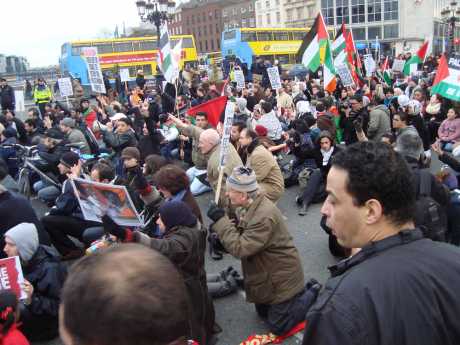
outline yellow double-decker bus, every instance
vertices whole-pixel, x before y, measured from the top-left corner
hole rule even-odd
[[[246,64],[250,67],[255,57],[259,56],[272,61],[277,60],[284,66],[288,66],[296,63],[296,56],[302,41],[310,28],[307,27],[303,28],[238,28],[225,30],[222,34],[221,43],[222,57],[236,57]],[[334,30],[329,30],[331,34]]]
[[[156,75],[158,46],[156,36],[143,37],[89,40],[69,42],[64,44],[62,48],[60,61],[61,73],[67,75],[80,79],[83,85],[89,85],[87,66],[84,59],[81,55],[83,47],[97,47],[98,51],[98,55],[102,71],[119,72],[119,68],[128,68],[130,77],[135,77],[138,70],[143,70],[145,77]],[[181,53],[180,67],[182,68],[187,65],[196,65],[198,58],[194,39],[193,35],[176,35],[170,37],[171,50],[181,41]]]

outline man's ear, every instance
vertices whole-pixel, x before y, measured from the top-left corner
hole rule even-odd
[[[370,225],[376,223],[380,220],[383,215],[383,207],[379,201],[375,199],[370,199],[365,203],[366,211],[366,224]]]

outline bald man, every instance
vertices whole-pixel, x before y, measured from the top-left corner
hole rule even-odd
[[[210,186],[216,194],[219,174],[220,152],[220,137],[218,133],[215,129],[207,129],[201,133],[199,140],[199,147],[202,153],[209,156],[207,167],[207,178]],[[243,165],[241,159],[233,145],[228,145],[228,150],[226,158],[226,164],[224,168],[224,174],[222,182],[219,201],[219,205],[226,206],[225,189],[226,178],[231,175],[232,172],[235,167]]]
[[[61,298],[60,315],[60,334],[64,345],[108,345],[112,344],[123,345],[147,345],[151,344],[166,345],[187,345],[190,338],[189,302],[183,278],[171,262],[164,256],[152,249],[138,244],[123,244],[85,257],[74,265],[65,284]]]

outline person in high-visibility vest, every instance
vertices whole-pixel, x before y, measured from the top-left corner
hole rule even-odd
[[[40,78],[39,80],[38,78],[38,83],[34,90],[33,96],[34,100],[34,102],[38,105],[42,119],[45,115],[45,105],[51,102],[52,100],[52,93],[49,87],[46,85],[44,80]]]

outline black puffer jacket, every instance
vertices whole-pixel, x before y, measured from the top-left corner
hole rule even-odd
[[[40,245],[32,258],[23,268],[24,274],[24,278],[32,284],[34,288],[31,304],[24,307],[21,311],[21,321],[23,324],[22,329],[29,340],[41,340],[52,339],[58,335],[58,315],[60,300],[60,293],[67,274],[66,266],[62,264],[56,251],[50,247]]]

